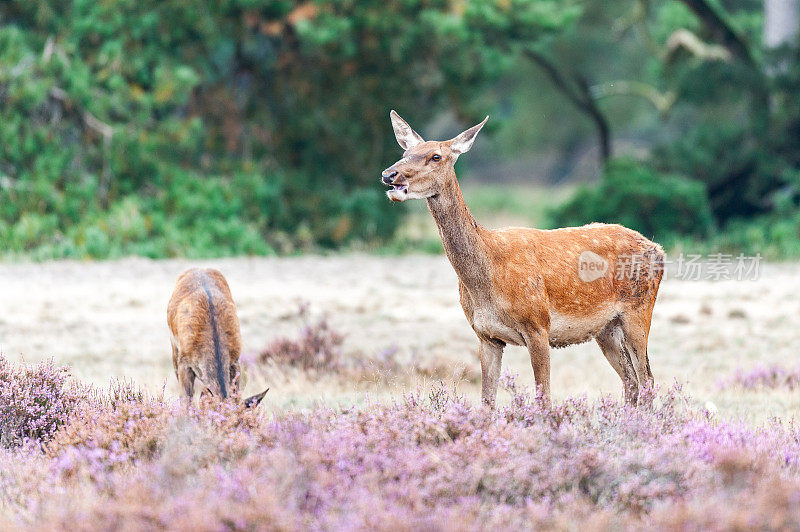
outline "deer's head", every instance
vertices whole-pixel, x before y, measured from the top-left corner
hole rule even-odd
[[[404,201],[408,199],[423,199],[437,195],[449,179],[454,175],[453,166],[459,155],[468,151],[471,147],[478,133],[489,118],[487,117],[479,124],[468,129],[452,139],[445,141],[425,141],[392,109],[390,116],[396,139],[404,151],[403,158],[382,172],[381,177],[383,184],[390,187],[386,194],[391,201]]]
[[[193,370],[197,378],[203,386],[201,396],[211,395],[219,399],[227,399],[230,394],[230,367],[227,363],[228,355],[227,350],[221,350],[219,354],[223,359],[218,366],[213,350],[210,348],[204,350],[205,355],[193,365]]]

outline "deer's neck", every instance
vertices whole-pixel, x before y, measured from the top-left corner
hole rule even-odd
[[[446,184],[440,193],[427,199],[429,209],[438,227],[445,252],[460,280],[468,286],[473,287],[485,284],[488,280],[488,259],[486,245],[481,235],[482,228],[478,225],[465,203],[453,169],[451,175]]]

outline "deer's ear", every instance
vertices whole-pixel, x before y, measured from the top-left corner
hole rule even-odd
[[[399,144],[403,150],[407,150],[415,146],[424,142],[423,138],[411,128],[407,122],[403,119],[393,110],[391,110],[390,115],[391,121],[396,138]]]
[[[487,116],[482,122],[466,130],[451,140],[451,148],[454,153],[461,154],[469,151],[478,133],[486,123],[489,117]]]
[[[259,394],[254,395],[244,400],[244,404],[246,408],[253,408],[259,404],[269,390],[269,388]]]

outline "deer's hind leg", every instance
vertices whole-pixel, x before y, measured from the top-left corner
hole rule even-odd
[[[649,362],[647,347],[653,307],[653,303],[634,312],[628,312],[622,319],[622,328],[625,344],[631,353],[636,372],[637,378],[640,386],[650,388],[653,384],[653,377]]]
[[[626,346],[624,331],[620,321],[616,319],[610,323],[596,336],[596,340],[606,358],[619,376],[622,381],[626,403],[637,404],[639,389],[639,382],[630,351]]]

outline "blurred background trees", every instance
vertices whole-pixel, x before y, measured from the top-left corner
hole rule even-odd
[[[7,1],[0,4],[0,238],[6,251],[52,256],[103,257],[134,253],[148,256],[257,254],[390,241],[406,208],[387,205],[376,175],[400,155],[386,117],[393,107],[426,135],[441,139],[491,113],[487,137],[461,165],[463,178],[506,183],[510,190],[529,182],[549,187],[586,181],[572,199],[551,214],[550,224],[621,221],[668,243],[720,237],[718,245],[741,250],[782,241],[774,255],[800,254],[800,70],[796,0],[693,0],[601,2],[594,0],[319,0],[307,1],[229,0],[196,5],[176,0],[51,0],[34,2]]]

